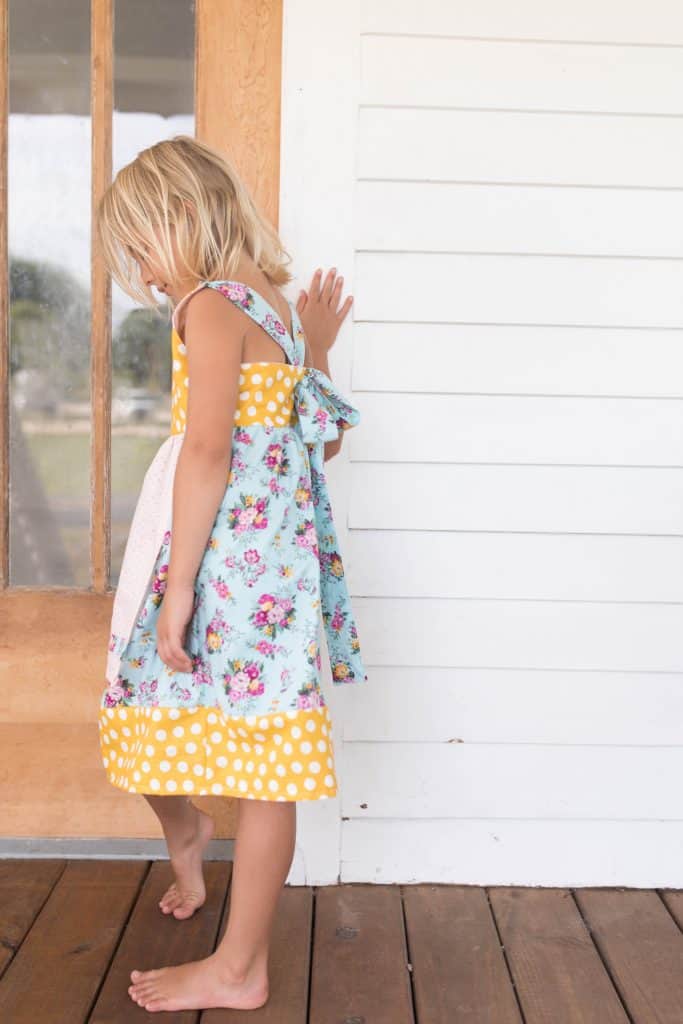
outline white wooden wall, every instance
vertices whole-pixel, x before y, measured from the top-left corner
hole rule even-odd
[[[333,373],[360,407],[362,419],[329,474],[370,683],[331,693],[342,793],[334,809],[301,808],[311,878],[354,881],[683,886],[683,40],[683,6],[671,0],[624,4],[622,0],[460,0],[354,0],[340,7],[329,0],[287,0],[285,14],[282,220],[304,282],[317,264],[340,266],[355,295],[354,318],[334,350]]]

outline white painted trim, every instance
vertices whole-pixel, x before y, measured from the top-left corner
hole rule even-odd
[[[428,819],[424,820],[395,819],[391,820],[352,821],[345,824],[341,876],[342,883],[371,882],[378,884],[453,883],[472,885],[594,886],[657,887],[680,887],[683,856],[683,822],[571,820],[565,821],[529,821],[489,819],[469,820]]]
[[[350,0],[341,8],[328,3],[315,4],[307,0],[284,0],[280,196],[280,235],[294,262],[295,280],[290,287],[290,298],[296,302],[300,288],[307,288],[315,268],[335,268],[345,279],[344,293],[353,292],[354,257],[353,226],[357,109],[360,84],[359,64],[360,58],[359,0]],[[341,772],[344,705],[337,687],[331,683],[327,653],[323,651],[323,688],[331,711],[340,796],[324,802],[301,802],[298,808],[297,864],[291,870],[305,884],[331,884],[338,882],[341,839],[340,798],[345,782]],[[348,445],[343,445],[340,454],[325,466],[341,554],[348,550],[348,490],[351,478]],[[331,374],[341,391],[351,399],[352,310],[329,356]]]

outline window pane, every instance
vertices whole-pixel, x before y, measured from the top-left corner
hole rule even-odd
[[[182,133],[194,135],[194,3],[186,0],[115,0],[114,119],[113,138],[114,174],[141,150],[163,138]],[[116,586],[129,527],[144,474],[157,449],[170,432],[170,397],[171,379],[170,322],[151,311],[140,309],[114,284],[112,293],[113,323],[112,472],[112,557],[111,586]],[[159,294],[160,303],[167,301]]]
[[[89,586],[89,466],[90,434],[89,354],[91,145],[89,61],[90,31],[89,4],[80,0],[9,0],[9,139],[10,379],[10,584]]]

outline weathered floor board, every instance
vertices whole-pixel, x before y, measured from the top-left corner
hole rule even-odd
[[[0,982],[0,1020],[14,1024],[34,1024],[38,1021],[49,1020],[51,1024],[70,1024],[87,1019],[102,978],[110,964],[119,939],[148,867],[145,862],[69,861]]]
[[[5,860],[0,862],[0,977],[6,969],[66,866],[66,862],[62,860]]]
[[[366,1021],[375,1024],[411,1024],[414,1020],[400,891],[396,886],[338,885],[318,888],[316,894],[311,989],[310,1024],[336,1024],[340,1021]]]
[[[677,924],[657,893],[637,890],[586,889],[577,892],[577,901],[593,935],[593,940],[601,951],[614,982],[635,1020],[656,1024],[679,1024],[683,1019],[683,936]]]
[[[507,887],[489,889],[491,903],[516,987],[526,1024],[543,1024],[551,1020],[556,1024],[573,1024],[578,1021],[587,1024],[628,1024],[628,1019],[569,890]]]
[[[484,888],[443,885],[403,886],[403,895],[417,1019],[435,1024],[523,1024]]]
[[[491,1024],[678,1024],[683,1018],[683,890],[569,889],[442,885],[386,885],[352,884],[324,887],[284,887],[279,902],[270,957],[270,997],[264,1008],[251,1011],[216,1010],[149,1014],[131,1001],[127,993],[130,971],[200,959],[216,948],[229,918],[232,863],[206,863],[207,900],[203,908],[184,923],[161,913],[157,902],[172,877],[167,861],[0,859],[0,1021],[9,1024],[142,1024],[157,1019],[181,1024],[319,1024]]]

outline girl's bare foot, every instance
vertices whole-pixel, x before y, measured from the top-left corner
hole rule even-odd
[[[213,954],[204,960],[192,962],[178,966],[146,971],[132,970],[131,975],[132,983],[128,990],[132,1000],[149,1012],[216,1008],[257,1009],[267,1001],[269,993],[266,966],[255,966],[245,975],[236,975]]]
[[[214,832],[214,822],[211,816],[191,805],[195,815],[189,815],[187,823],[180,824],[168,822],[163,826],[175,879],[159,901],[159,906],[164,914],[172,914],[179,920],[187,919],[205,902],[206,892],[203,875],[203,853]]]

